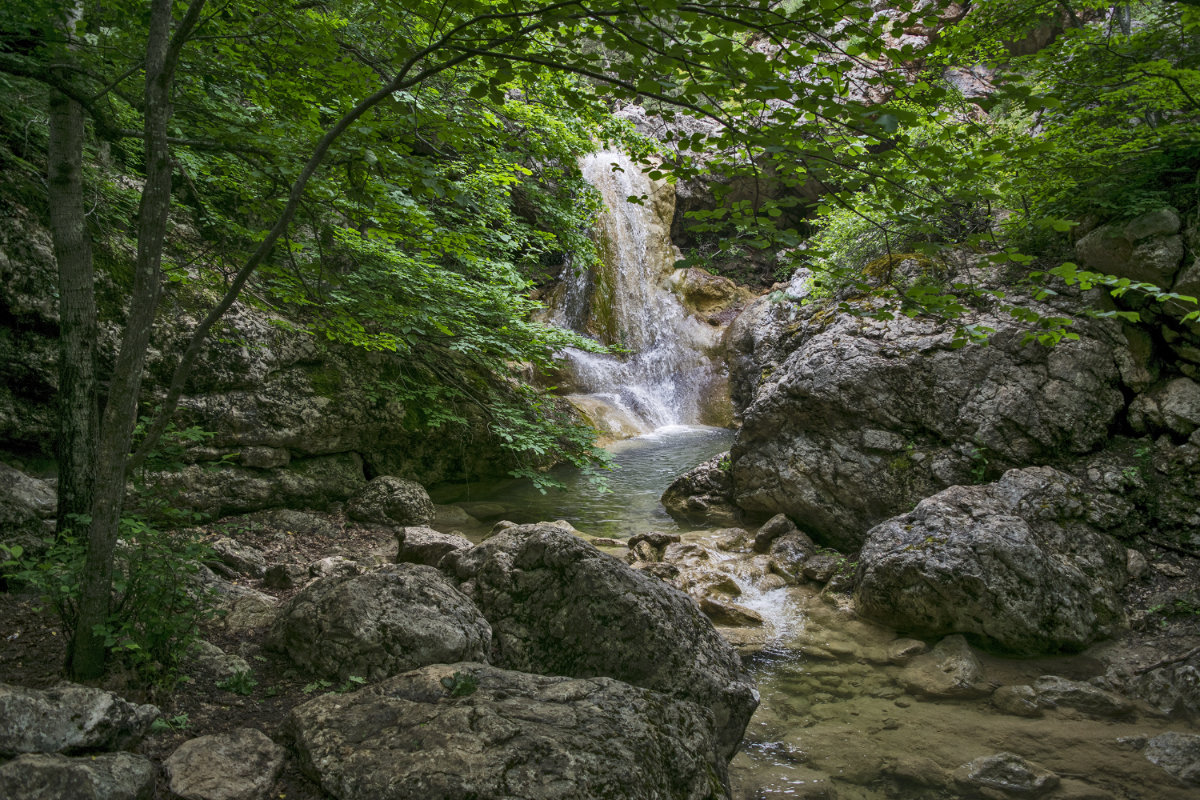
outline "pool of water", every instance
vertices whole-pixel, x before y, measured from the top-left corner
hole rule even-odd
[[[527,479],[434,488],[431,494],[435,502],[442,504],[454,503],[485,524],[504,518],[519,523],[566,520],[580,531],[594,535],[624,538],[649,530],[679,531],[681,527],[667,515],[659,500],[662,493],[677,476],[730,447],[734,433],[727,429],[704,426],[678,425],[661,428],[649,434],[616,442],[606,447],[612,454],[616,469],[608,476],[606,493],[598,491],[577,470],[566,468],[554,470],[552,474],[565,488],[541,492]]]

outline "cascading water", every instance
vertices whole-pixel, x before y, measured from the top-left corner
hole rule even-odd
[[[674,207],[674,188],[667,183],[651,181],[629,157],[617,151],[603,151],[581,160],[582,175],[599,190],[607,209],[597,220],[597,241],[602,263],[597,269],[564,275],[564,283],[557,295],[550,299],[550,322],[624,348],[629,353],[619,356],[594,354],[572,349],[566,353],[573,393],[569,398],[603,431],[618,438],[643,433],[665,426],[717,422],[728,403],[722,370],[710,354],[717,344],[718,331],[690,314],[671,288],[679,255],[669,236]],[[642,197],[642,203],[629,202],[629,197]]]

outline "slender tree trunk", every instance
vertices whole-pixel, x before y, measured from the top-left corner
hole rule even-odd
[[[82,158],[84,135],[84,112],[78,103],[56,92],[50,102],[48,159],[50,220],[59,277],[59,314],[60,320],[57,460],[59,465],[58,532],[80,525],[82,516],[90,514],[94,476],[94,450],[97,437],[98,415],[95,351],[98,327],[94,293],[94,270],[90,239],[86,228],[82,183]]]
[[[171,56],[171,0],[153,0],[146,58],[145,127],[146,178],[139,210],[138,250],[128,319],[110,385],[96,449],[96,468],[86,561],[81,582],[78,617],[68,663],[71,674],[78,680],[96,679],[104,673],[106,648],[103,628],[110,614],[114,554],[126,484],[126,463],[137,415],[138,399],[151,332],[161,293],[160,269],[171,197],[171,168],[167,129],[171,113],[170,97],[174,64]]]

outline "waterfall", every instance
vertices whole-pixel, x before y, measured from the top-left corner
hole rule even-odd
[[[602,264],[594,270],[565,273],[559,290],[549,301],[551,322],[629,351],[620,355],[599,355],[571,349],[566,354],[569,387],[576,392],[568,397],[602,433],[618,438],[645,433],[665,426],[724,422],[729,395],[722,366],[712,358],[721,331],[690,314],[671,287],[678,280],[674,264],[681,256],[669,237],[675,199],[673,185],[651,181],[629,157],[617,151],[604,151],[583,158],[580,165],[584,176],[600,193],[607,209],[597,219],[596,238]],[[642,203],[630,202],[629,197],[642,197]]]

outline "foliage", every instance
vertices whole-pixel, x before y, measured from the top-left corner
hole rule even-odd
[[[254,689],[258,686],[258,682],[254,677],[251,671],[247,670],[233,673],[224,679],[216,683],[216,687],[235,694],[246,696],[253,694]]]

